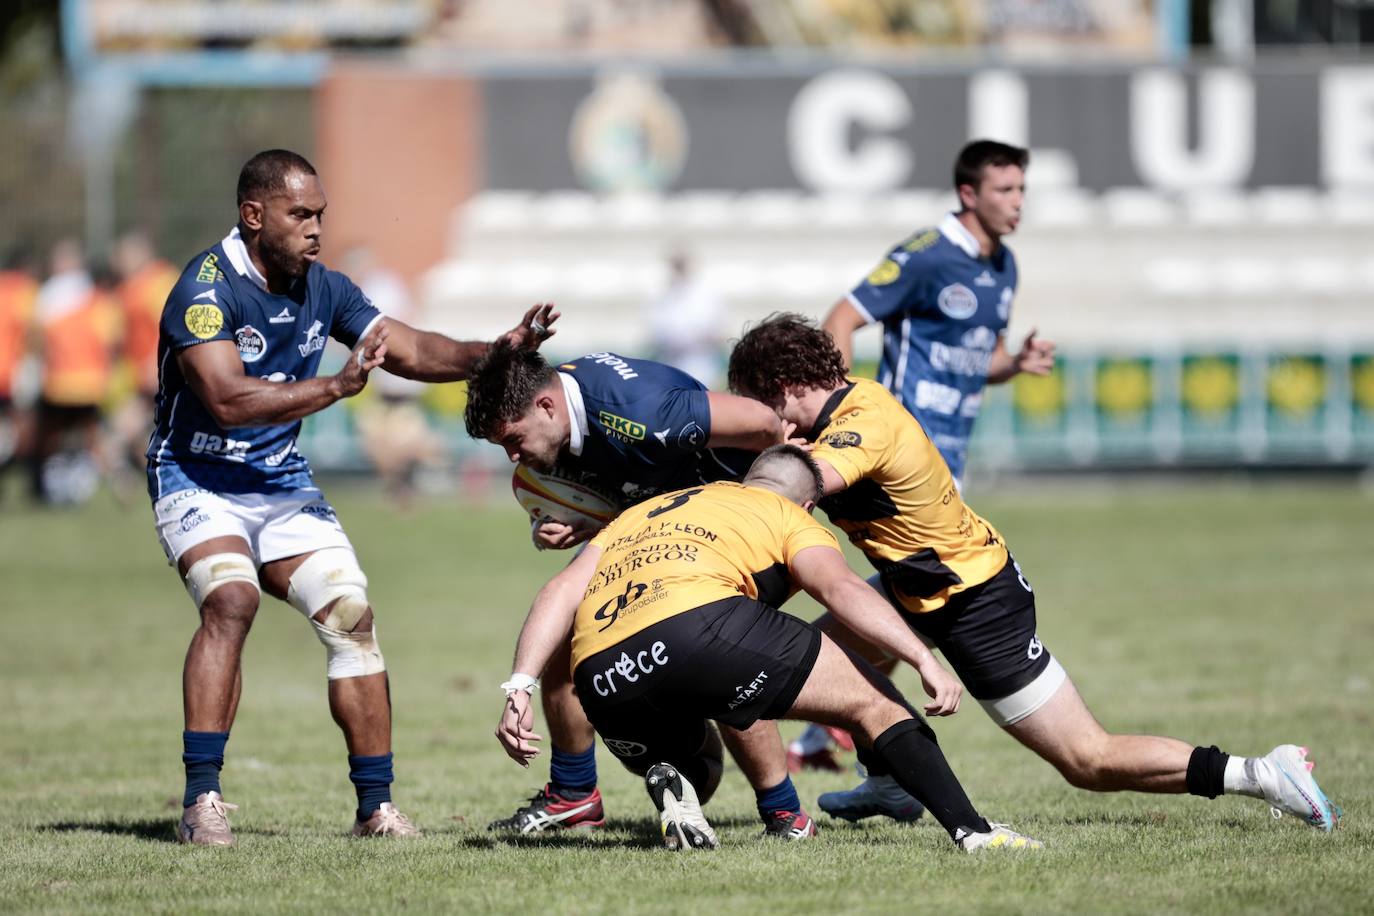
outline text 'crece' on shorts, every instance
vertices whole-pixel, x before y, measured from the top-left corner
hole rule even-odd
[[[247,541],[257,565],[329,547],[352,547],[332,507],[317,488],[305,489],[263,494],[220,494],[202,489],[187,489],[165,496],[154,504],[153,508],[159,540],[170,562],[175,564],[188,549],[213,538],[235,536]]]
[[[610,750],[629,764],[633,757],[695,753],[700,745],[704,720],[712,719],[742,730],[760,719],[778,719],[790,709],[813,668],[821,646],[821,633],[807,623],[745,596],[724,599],[661,621],[582,661],[573,676],[582,707]]]

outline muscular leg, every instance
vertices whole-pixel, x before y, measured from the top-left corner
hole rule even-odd
[[[1187,791],[1186,774],[1194,747],[1180,740],[1164,737],[1112,734],[1105,731],[1090,712],[1070,679],[1065,680],[1054,696],[1039,709],[1020,721],[1005,727],[1006,731],[1056,768],[1072,786],[1093,791],[1133,791],[1159,793],[1183,793]]]
[[[580,754],[592,749],[595,741],[595,732],[584,711],[575,691],[570,671],[571,643],[566,641],[554,654],[541,677],[540,686],[541,703],[552,745],[566,752]]]
[[[739,730],[723,725],[719,726],[721,739],[755,791],[763,790],[776,786],[788,778],[785,750],[775,722],[760,720],[746,730]]]
[[[183,682],[185,729],[194,732],[229,732],[235,717],[242,684],[240,663],[243,644],[250,629],[259,603],[258,592],[246,583],[230,582],[218,588],[207,597],[200,611],[201,624],[192,638],[184,663]],[[204,557],[220,553],[232,552],[250,555],[248,544],[240,538],[225,537],[208,540],[190,549],[179,560],[179,570],[183,578],[191,565]]]
[[[391,750],[391,709],[388,678],[385,671],[370,675],[333,679],[328,683],[328,698],[332,716],[343,732],[349,754],[355,756],[376,756],[389,754]],[[263,586],[268,593],[282,600],[286,600],[290,577],[309,555],[309,553],[264,564],[260,573]],[[374,624],[374,612],[368,607],[350,631],[361,633],[369,632]],[[317,622],[324,622],[333,606],[333,602],[312,615]]]
[[[857,657],[848,655],[828,637],[823,637],[821,650],[803,688],[786,716],[846,728],[888,767],[899,784],[924,805],[955,839],[964,833],[986,833],[990,829],[986,821],[977,813],[944,757],[930,728],[907,706],[890,682]]]

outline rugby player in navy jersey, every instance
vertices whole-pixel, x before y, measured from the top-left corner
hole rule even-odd
[[[859,327],[880,321],[884,326],[879,381],[918,419],[949,466],[956,482],[963,478],[967,447],[986,383],[1003,383],[1022,372],[1045,376],[1053,370],[1055,345],[1031,332],[1015,355],[1007,350],[1004,339],[1018,278],[1015,256],[1001,240],[1017,228],[1023,204],[1028,153],[1025,149],[982,139],[964,146],[954,166],[954,184],[962,209],[946,215],[937,228],[921,230],[893,248],[875,270],[833,307],[821,326],[832,335],[847,365],[852,365],[852,335]]]
[[[769,408],[751,399],[711,391],[687,374],[664,364],[606,353],[591,354],[553,368],[536,352],[500,346],[493,348],[473,369],[465,418],[469,435],[502,445],[511,461],[543,471],[554,470],[613,497],[622,509],[655,495],[721,479],[739,479],[750,464],[721,450],[757,452],[783,440],[788,431]],[[527,832],[600,825],[605,821],[595,766],[595,733],[574,691],[569,668],[570,650],[556,652],[543,677],[541,697],[552,743],[549,784],[510,817],[491,823],[490,829]],[[799,839],[814,835],[815,827],[803,810],[787,771],[785,755],[775,725],[763,721],[745,731],[722,729],[722,736],[756,791],[758,809],[770,835]],[[533,538],[539,547],[564,549],[590,539],[598,530],[548,522],[534,525]]]
[[[282,149],[255,154],[243,167],[237,185],[238,222],[224,239],[192,258],[169,296],[161,318],[156,426],[147,451],[147,477],[159,539],[170,562],[176,565],[202,620],[187,653],[183,675],[185,792],[177,836],[182,843],[224,846],[234,842],[218,777],[241,689],[240,654],[264,590],[306,615],[326,650],[329,706],[345,737],[358,802],[352,833],[356,836],[414,836],[420,831],[392,804],[391,716],[386,669],[379,649],[364,575],[344,531],[295,444],[302,418],[361,391],[374,368],[425,381],[463,380],[490,344],[457,341],[384,318],[348,278],[317,263],[327,198],[315,170],[303,157]],[[557,317],[550,306],[535,306],[502,340],[514,347],[535,347],[552,333],[547,326]],[[323,347],[330,336],[353,350],[338,374],[317,378]]]

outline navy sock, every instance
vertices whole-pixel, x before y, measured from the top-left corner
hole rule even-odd
[[[220,792],[219,776],[223,765],[224,752],[230,733],[183,731],[183,762],[185,767],[186,779],[183,806],[193,805],[199,795],[212,791]]]
[[[357,819],[365,822],[383,803],[392,801],[390,788],[393,781],[393,755],[388,753],[383,755],[369,756],[349,755],[350,779],[355,787],[358,800]]]
[[[554,793],[567,800],[579,800],[588,796],[595,790],[597,783],[597,775],[595,757],[595,742],[583,753],[571,753],[552,746],[550,769],[550,781],[551,789]]]
[[[767,822],[773,814],[783,811],[792,812],[799,812],[801,808],[799,797],[789,776],[785,776],[782,782],[770,788],[761,790],[755,789],[757,809],[762,819]]]

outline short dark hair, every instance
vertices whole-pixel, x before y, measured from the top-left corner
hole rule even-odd
[[[265,197],[284,190],[287,176],[296,172],[314,176],[317,172],[311,163],[302,156],[294,152],[282,149],[271,149],[257,153],[245,163],[240,172],[237,187],[237,202],[240,206],[245,200],[261,200]]]
[[[505,425],[518,420],[528,411],[536,396],[555,376],[555,371],[537,351],[515,347],[507,343],[496,343],[474,364],[467,383],[467,400],[464,417],[468,434],[475,439],[493,440]]]
[[[817,504],[824,496],[824,479],[820,467],[811,455],[803,449],[790,443],[783,443],[766,448],[754,461],[745,477],[746,482],[753,476],[755,468],[762,469],[772,462],[782,459],[794,459],[802,463],[810,473],[813,485],[810,501]]]
[[[956,192],[961,185],[971,185],[977,188],[981,179],[984,168],[991,166],[1003,167],[1013,165],[1025,170],[1029,163],[1029,151],[1024,148],[992,140],[976,140],[965,145],[956,158],[954,169],[954,185]]]
[[[747,331],[735,345],[730,355],[727,375],[730,389],[736,393],[756,398],[770,405],[777,405],[789,387],[832,388],[844,385],[847,373],[843,358],[830,335],[804,316],[794,313],[775,313]]]

